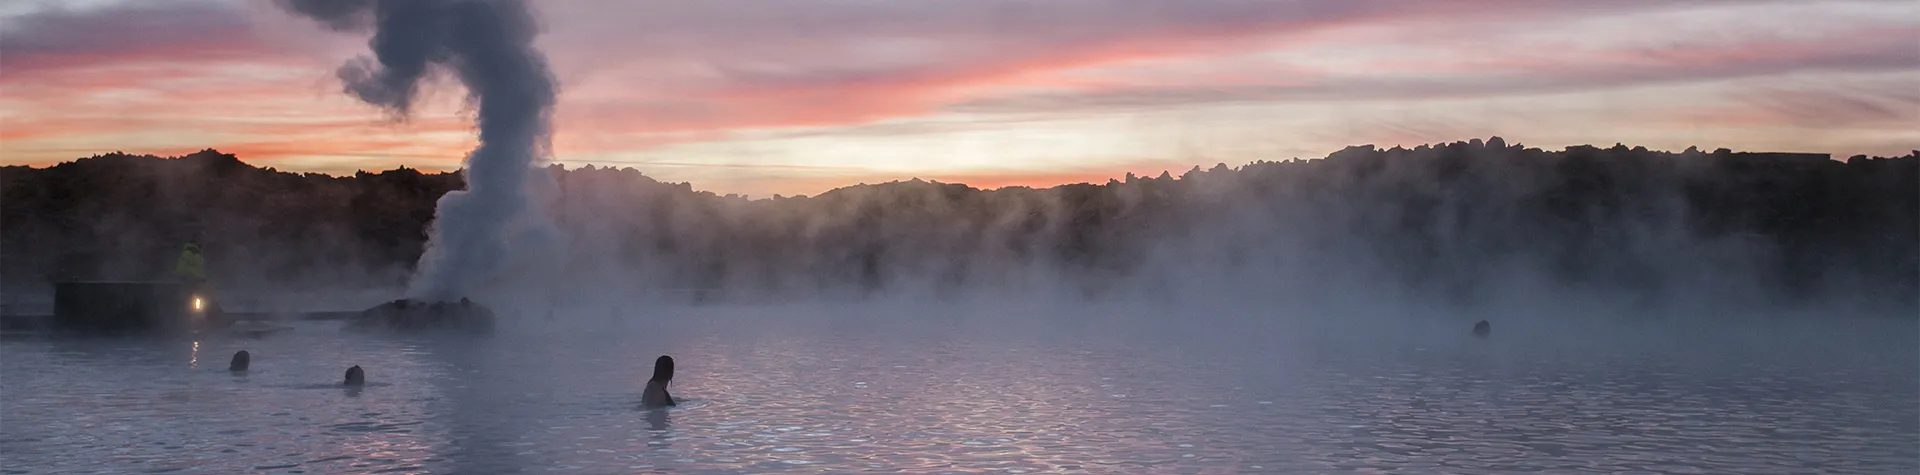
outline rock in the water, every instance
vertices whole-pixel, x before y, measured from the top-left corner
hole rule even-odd
[[[463,298],[458,302],[424,302],[406,299],[392,301],[366,310],[351,321],[351,326],[357,328],[370,328],[403,331],[444,331],[449,330],[482,333],[491,332],[495,322],[493,313],[485,307]]]
[[[226,331],[229,335],[253,338],[261,338],[276,332],[287,330],[293,328],[289,326],[265,322],[255,321],[245,321],[243,322],[237,322],[226,329]]]
[[[1488,321],[1482,320],[1475,324],[1472,331],[1474,335],[1481,337],[1485,337],[1489,335],[1491,330],[1490,324]]]

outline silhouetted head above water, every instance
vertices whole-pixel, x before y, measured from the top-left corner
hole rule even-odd
[[[359,366],[355,365],[346,370],[345,377],[345,384],[354,386],[363,385],[365,382],[365,377],[364,370]]]
[[[230,363],[229,370],[236,372],[248,370],[250,362],[250,355],[248,351],[242,350],[234,354]]]
[[[660,408],[677,405],[667,388],[673,376],[674,370],[674,360],[669,356],[663,355],[656,359],[654,373],[643,392],[642,399],[643,406],[650,408]]]
[[[1472,331],[1474,335],[1482,337],[1489,336],[1491,327],[1489,321],[1483,320],[1475,324]]]
[[[656,359],[653,376],[649,381],[654,382],[669,383],[673,377],[674,371],[674,361],[672,357],[663,355]]]

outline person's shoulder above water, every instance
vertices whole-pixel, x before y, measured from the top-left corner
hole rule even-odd
[[[642,399],[642,405],[648,408],[658,408],[671,406],[675,406],[676,404],[671,395],[667,392],[665,383],[650,381],[643,392]]]

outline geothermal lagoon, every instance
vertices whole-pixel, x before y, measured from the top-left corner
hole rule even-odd
[[[1092,474],[1307,473],[1920,473],[1920,148],[1915,145],[1914,2],[1729,2],[1723,4],[1512,2],[1476,9],[1436,2],[963,2],[611,2],[279,0],[272,9],[239,2],[10,2],[7,13],[0,235],[0,475],[107,473],[1088,473]],[[227,313],[358,316],[248,320],[230,329],[110,338],[15,332],[15,323],[50,314],[69,327],[187,327],[226,322]],[[671,361],[673,408],[641,408],[655,360]],[[173,289],[119,302],[56,289]],[[297,300],[272,293],[370,289],[378,296]],[[368,108],[360,116],[314,94],[343,94]],[[246,372],[227,369],[237,351],[249,353]]]
[[[1540,471],[1560,473],[1912,473],[1920,468],[1920,375],[1912,319],[1863,319],[1833,326],[1802,318],[1774,320],[1647,319],[1636,323],[1506,318],[1485,339],[1472,336],[1473,318],[1348,315],[1337,318],[1246,318],[1262,310],[1134,305],[974,305],[901,303],[562,308],[551,317],[505,313],[494,335],[400,335],[344,331],[343,322],[294,322],[271,334],[109,339],[14,336],[0,342],[0,468],[7,473],[846,473],[1482,473]],[[667,410],[644,410],[638,403],[654,358],[663,353],[680,361],[672,392],[682,403]],[[341,371],[352,364],[367,368],[365,387],[341,386]],[[229,373],[227,360],[240,349],[252,353],[249,372]]]

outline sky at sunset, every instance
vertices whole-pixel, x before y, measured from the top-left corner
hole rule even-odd
[[[810,194],[853,183],[920,178],[985,186],[1049,185],[1228,163],[1324,156],[1347,145],[1411,145],[1494,136],[1548,150],[1579,144],[1745,150],[1900,156],[1920,147],[1920,1],[1282,0],[532,0],[545,30],[539,41],[562,88],[554,119],[553,158],[566,166],[633,166],[657,178],[719,192]],[[262,0],[25,0],[0,4],[0,163],[41,166],[111,151],[176,155],[213,147],[259,166],[337,174],[394,168],[455,169],[475,143],[463,89],[444,76],[404,121],[344,94],[333,70],[366,51],[367,36],[335,33]]]

